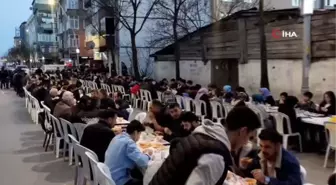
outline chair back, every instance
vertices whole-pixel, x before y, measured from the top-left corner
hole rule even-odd
[[[305,168],[301,165],[300,166],[300,170],[301,178],[301,182],[304,183],[306,182],[307,172]]]
[[[290,120],[288,116],[286,114],[279,112],[275,113],[272,113],[272,114],[274,117],[276,121],[276,130],[281,134],[285,134],[284,127],[284,120],[286,120],[287,130],[288,128],[288,134],[291,134],[292,133]]]
[[[142,124],[145,119],[147,115],[147,113],[145,112],[140,112],[142,113],[138,113],[135,117],[135,120],[137,120],[141,122]]]
[[[328,144],[331,148],[336,149],[336,124],[331,122],[326,122],[325,125],[325,127],[328,132],[325,133],[329,134],[327,136],[328,140]]]
[[[69,134],[68,136],[70,140],[70,142],[74,145],[79,144],[79,142],[73,135]],[[78,154],[76,152],[75,147],[74,150],[75,164],[76,166],[80,166],[80,162],[78,156]]]
[[[50,108],[47,107],[44,103],[44,101],[42,101],[41,104],[43,108],[45,114],[45,118],[44,125],[45,129],[50,130],[52,129],[51,121],[50,114],[51,116],[51,112]]]
[[[75,155],[76,154],[77,154],[79,158],[79,161],[81,161],[81,166],[83,170],[83,176],[87,179],[91,181],[94,178],[91,176],[92,172],[90,165],[89,159],[85,153],[88,152],[93,154],[98,161],[98,158],[96,154],[91,150],[77,143],[78,144],[74,144]]]
[[[97,174],[97,180],[99,184],[104,185],[116,185],[116,184],[113,180],[111,176],[110,170],[109,170],[108,166],[107,166],[103,163],[98,163],[97,165],[98,169]]]
[[[64,135],[63,139],[64,139],[66,143],[70,143],[70,141],[68,137],[68,134],[72,134],[70,133],[69,132],[68,125],[69,125],[68,121],[64,119],[60,118],[60,122],[62,126],[63,130],[63,137]]]
[[[185,111],[193,111],[194,106],[193,99],[188,97],[182,97],[183,101],[183,103]]]
[[[140,89],[140,99],[142,100],[146,100],[146,94],[144,89]]]
[[[224,113],[223,108],[223,106],[217,101],[210,101],[211,106],[212,110],[212,118],[217,118],[215,119],[222,118],[224,117],[223,111]]]
[[[184,108],[183,105],[183,97],[179,95],[175,95],[176,100],[182,110]]]
[[[162,92],[158,91],[156,91],[158,98],[159,101],[162,102]]]
[[[127,108],[126,110],[129,114],[128,121],[132,121],[130,119],[134,111],[134,109],[132,108]]]
[[[63,138],[64,136],[63,128],[60,122],[60,120],[53,115],[50,115],[54,129],[54,134],[55,136]]]
[[[200,116],[206,115],[207,114],[207,110],[205,101],[201,100],[194,100],[192,101],[194,105],[194,107],[195,115]],[[204,108],[204,113],[202,112],[202,108]]]
[[[86,126],[86,124],[80,123],[73,123],[73,125],[76,131],[78,138],[77,138],[79,142],[81,140],[84,130]]]
[[[97,155],[94,153],[93,153],[86,151],[85,153],[89,160],[89,162],[92,174],[93,183],[94,185],[98,185],[97,176],[97,172],[99,171],[98,167],[98,163],[99,161]]]

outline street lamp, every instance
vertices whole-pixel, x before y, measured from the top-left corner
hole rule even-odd
[[[77,59],[75,67],[76,65],[76,68],[79,64],[79,59],[80,49],[78,48],[76,49]]]

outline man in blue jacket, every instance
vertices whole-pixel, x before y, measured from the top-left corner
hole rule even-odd
[[[294,155],[290,153],[282,147],[282,137],[276,130],[272,129],[265,129],[261,131],[259,136],[260,142],[260,148],[259,159],[254,161],[255,166],[251,172],[253,176],[260,184],[271,185],[302,185],[300,170],[300,165],[298,161]]]
[[[139,140],[141,132],[145,131],[145,127],[137,120],[133,120],[126,128],[126,133],[123,133],[114,137],[105,153],[105,164],[109,167],[111,174],[112,178],[116,183],[116,185],[142,185],[142,179],[135,179],[131,177],[130,172],[131,171],[138,168],[142,169],[146,169],[148,165],[150,158],[149,156],[141,152],[136,143]]]

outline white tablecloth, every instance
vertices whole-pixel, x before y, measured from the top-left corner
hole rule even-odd
[[[309,118],[301,118],[302,121],[306,123],[311,124],[322,126],[324,126],[324,123],[329,121],[330,119],[330,117],[311,117]]]

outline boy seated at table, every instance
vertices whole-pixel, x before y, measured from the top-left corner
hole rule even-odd
[[[314,102],[312,101],[313,95],[314,94],[308,91],[303,93],[303,99],[299,102],[297,103],[296,108],[302,109],[302,110],[314,112],[316,108],[316,106]]]

